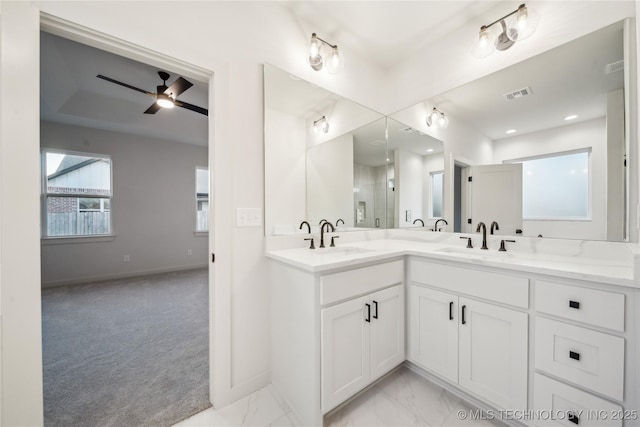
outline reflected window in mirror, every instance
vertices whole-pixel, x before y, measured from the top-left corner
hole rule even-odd
[[[589,203],[590,197],[590,190],[589,167],[591,150],[585,150],[577,152],[562,153],[527,159],[521,159],[512,163],[523,163],[523,219],[541,219],[586,220],[590,219]]]
[[[443,202],[444,180],[444,171],[439,171],[437,172],[431,172],[431,203],[430,218],[434,219],[437,218],[442,218],[443,214]]]

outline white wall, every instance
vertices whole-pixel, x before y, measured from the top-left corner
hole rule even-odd
[[[150,138],[48,122],[41,122],[41,147],[47,148],[111,156],[113,180],[112,214],[113,240],[64,244],[60,239],[43,240],[42,253],[42,286],[47,287],[96,279],[102,279],[207,266],[207,236],[196,236],[195,167],[207,167],[207,148]],[[130,255],[130,263],[123,263],[123,255]]]
[[[480,62],[468,60],[468,25],[460,26],[455,36],[425,47],[388,74],[347,49],[343,49],[348,64],[339,76],[314,72],[304,60],[308,50],[308,36],[315,29],[295,18],[288,11],[272,2],[188,2],[141,2],[115,3],[107,1],[68,2],[64,1],[36,1],[14,5],[10,1],[2,4],[2,99],[2,235],[0,259],[2,266],[2,410],[3,424],[42,424],[39,306],[39,259],[37,154],[38,150],[38,10],[145,48],[215,72],[211,102],[212,122],[211,135],[216,137],[211,155],[216,179],[215,235],[211,237],[212,250],[217,251],[211,299],[215,304],[212,338],[218,344],[212,364],[215,385],[214,402],[219,406],[269,383],[268,295],[263,227],[243,228],[234,226],[235,208],[264,206],[262,62],[267,62],[318,85],[384,113],[390,113],[514,63],[635,13],[635,2],[544,2],[542,27],[518,49]],[[173,30],[157,32],[157,22],[165,22],[169,16]],[[478,17],[476,28],[502,13],[496,9],[495,15]],[[183,28],[190,29],[189,44],[180,35]],[[27,227],[14,231],[16,222]]]
[[[302,220],[306,219],[306,134],[305,121],[292,115],[271,109],[265,109],[265,229],[267,235],[295,232],[297,227]]]
[[[607,212],[607,229],[606,234],[608,240],[623,241],[625,234],[625,219],[623,213],[625,209],[625,177],[626,171],[623,164],[625,158],[624,111],[624,91],[621,89],[607,93],[607,117],[606,121],[607,137],[607,196],[606,200]]]
[[[398,227],[413,227],[422,226],[419,224],[412,224],[417,219],[422,219],[424,222],[426,212],[423,212],[423,202],[425,195],[423,184],[423,159],[420,155],[404,150],[397,149],[394,153],[395,179],[395,195],[398,207],[397,214],[398,219],[397,221]],[[410,216],[407,222],[407,211],[410,211]]]
[[[354,224],[354,213],[352,208],[354,197],[353,189],[354,185],[353,140],[353,134],[347,134],[325,143],[315,146],[307,151],[307,196],[308,220],[315,225],[324,218],[333,224],[341,217],[348,226]]]
[[[607,143],[606,120],[602,118],[546,130],[494,141],[494,163],[501,163],[507,160],[525,158],[586,148],[591,148],[591,221],[545,221],[523,220],[523,228],[527,236],[561,237],[568,238],[601,240],[606,239],[607,216],[607,178]]]

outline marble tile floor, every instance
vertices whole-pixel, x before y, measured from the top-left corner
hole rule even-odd
[[[474,408],[461,399],[404,367],[402,367],[381,380],[373,387],[337,411],[325,417],[325,427],[376,427],[381,426],[470,427],[495,427],[504,425],[496,421],[459,419],[458,413],[462,411],[467,415]],[[174,425],[173,427],[234,427],[238,426],[277,427],[302,426],[273,387],[270,385],[240,400],[218,410],[210,408]]]

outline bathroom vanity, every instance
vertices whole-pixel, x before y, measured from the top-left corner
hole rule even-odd
[[[495,417],[513,425],[573,425],[640,426],[639,322],[640,286],[637,272],[640,259],[632,251],[637,246],[620,243],[521,238],[505,252],[498,252],[499,238],[489,240],[489,250],[467,249],[458,234],[389,230],[376,234],[375,240],[347,241],[343,245],[318,251],[304,248],[267,251],[271,259],[272,357],[272,381],[304,425],[322,426],[323,416],[403,362],[416,372],[432,380],[480,408],[493,411]]]

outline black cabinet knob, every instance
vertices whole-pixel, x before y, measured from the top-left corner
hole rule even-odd
[[[569,412],[567,415],[567,420],[577,425],[579,424],[579,416],[572,412]]]
[[[572,359],[579,361],[580,359],[580,353],[574,352],[575,351],[570,351],[569,353],[569,357]]]
[[[569,302],[569,306],[570,308],[579,309],[580,307],[580,303],[577,301],[570,300]]]

